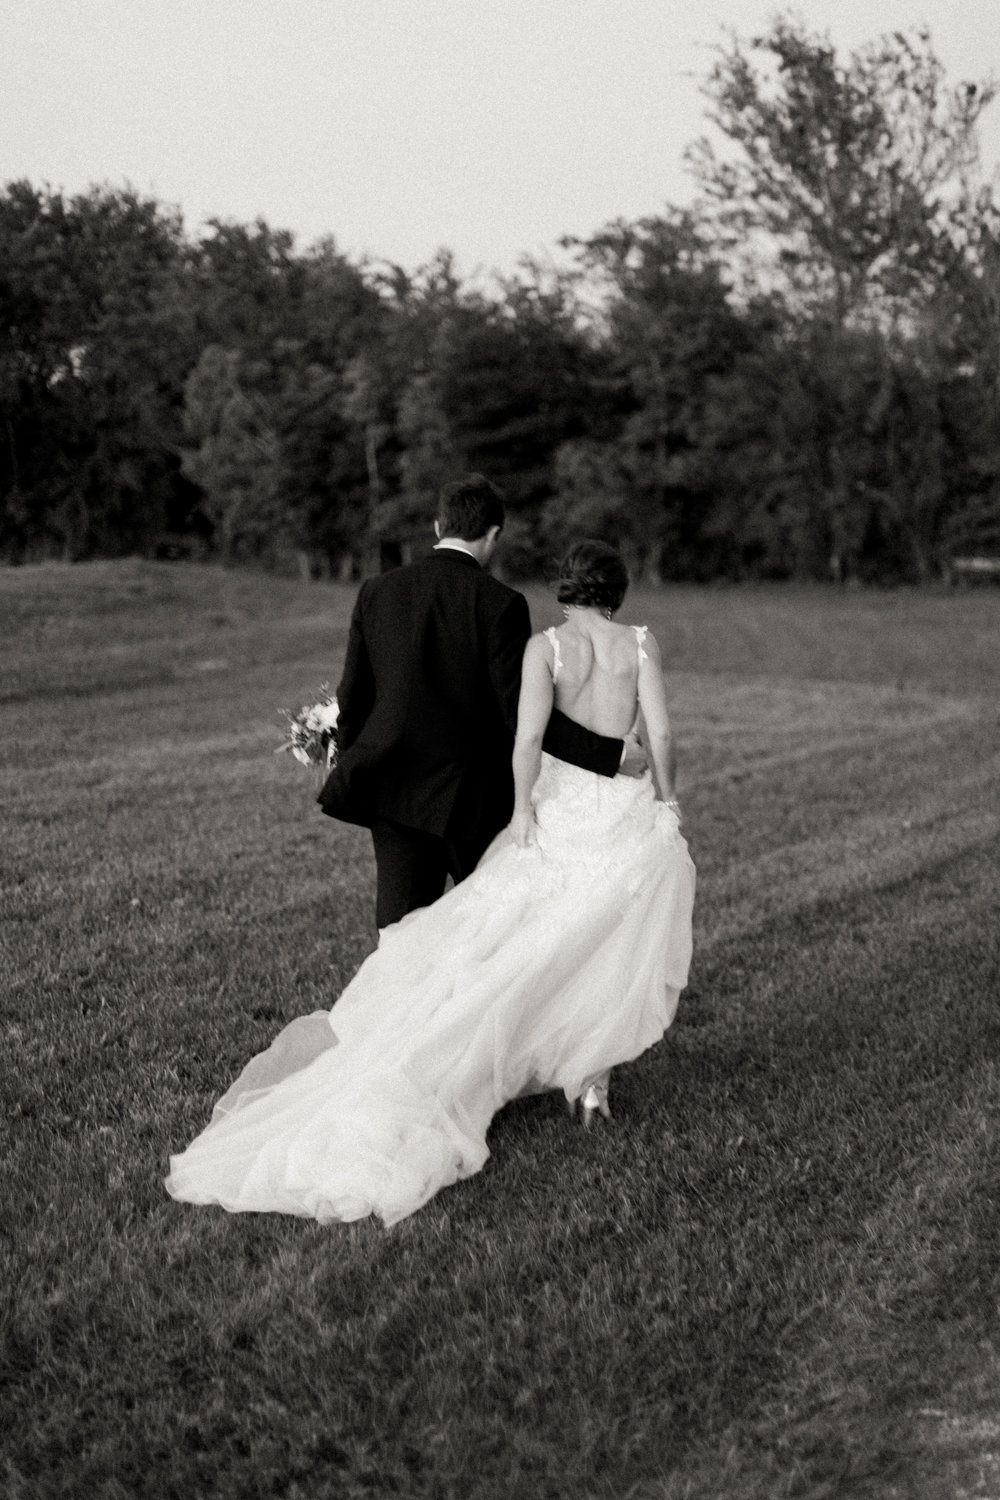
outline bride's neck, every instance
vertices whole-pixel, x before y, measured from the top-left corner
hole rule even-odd
[[[611,617],[607,610],[596,606],[571,605],[565,607],[566,623],[574,627],[585,631],[606,626],[611,623]]]

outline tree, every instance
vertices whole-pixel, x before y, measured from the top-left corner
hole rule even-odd
[[[256,354],[269,348],[275,337],[294,337],[300,330],[297,317],[305,295],[306,275],[302,261],[294,254],[294,237],[289,231],[272,229],[262,218],[247,226],[215,219],[209,221],[210,230],[191,247],[189,258],[198,314],[201,345],[218,344]]]
[[[949,277],[939,285],[920,328],[919,354],[923,365],[937,372],[942,419],[948,438],[948,512],[941,529],[939,566],[948,574],[953,556],[983,554],[1000,558],[1000,211],[990,191],[982,190],[968,201],[962,222],[955,229],[961,253]]]
[[[277,453],[274,489],[280,497],[283,529],[296,553],[302,576],[329,576],[332,572],[351,573],[354,559],[365,538],[368,516],[363,458],[358,441],[344,413],[344,382],[339,371],[319,362],[305,362],[300,348],[294,344],[287,352],[271,412],[272,427]]]
[[[575,317],[569,286],[526,263],[517,277],[500,284],[495,294],[461,286],[451,256],[443,253],[412,275],[393,267],[379,282],[388,303],[381,341],[365,351],[364,381],[355,383],[351,414],[367,441],[377,493],[372,522],[383,550],[404,548],[426,531],[441,484],[464,470],[484,470],[505,492],[509,515],[504,535],[503,564],[511,572],[533,571],[540,555],[542,510],[554,491],[554,456],[560,443],[586,429],[590,410],[592,350]]]
[[[577,321],[569,284],[541,282],[536,269],[526,263],[519,278],[502,284],[498,299],[470,295],[451,320],[436,350],[440,403],[453,449],[463,468],[485,472],[505,491],[509,517],[504,533],[503,560],[509,573],[522,576],[536,572],[545,555],[544,514],[556,487],[555,458],[562,443],[591,434],[602,403],[596,393],[600,356]]]
[[[555,495],[545,509],[544,534],[549,551],[555,556],[563,553],[570,537],[588,537],[602,540],[620,550],[632,575],[641,572],[645,557],[645,549],[632,524],[634,513],[628,506],[627,498],[634,479],[623,444],[617,440],[582,438],[565,441],[556,452],[554,469]]]
[[[808,33],[802,22],[786,16],[746,44],[733,35],[720,49],[703,90],[727,149],[721,156],[706,138],[691,148],[688,161],[716,210],[721,233],[734,254],[749,247],[751,280],[785,290],[793,307],[829,318],[837,327],[875,317],[897,318],[922,301],[954,254],[948,231],[948,207],[957,202],[978,161],[977,120],[997,91],[993,81],[948,87],[926,30],[888,35],[840,61],[828,39]]]
[[[179,384],[192,352],[193,329],[188,301],[183,294],[184,250],[180,218],[130,190],[93,189],[70,200],[14,182],[0,198],[0,400],[4,409],[0,441],[0,549],[8,558],[58,552],[67,557],[150,549],[162,529],[178,489]]]
[[[297,256],[292,237],[259,221],[250,228],[216,223],[194,252],[200,328],[216,337],[202,355],[201,373],[189,381],[186,400],[187,431],[198,441],[185,460],[185,472],[209,491],[208,503],[223,551],[295,552],[305,575],[350,569],[367,533],[364,480],[365,449],[354,423],[357,376],[378,351],[382,321],[381,301],[361,270],[339,254],[331,238]],[[219,390],[211,392],[210,381],[219,377]]]
[[[244,378],[240,351],[209,345],[185,383],[184,427],[194,445],[184,450],[183,470],[204,492],[206,511],[217,532],[221,557],[226,563],[272,550],[285,522],[278,486],[278,445],[269,404]]]
[[[711,379],[724,374],[754,337],[752,317],[735,310],[711,242],[693,214],[680,211],[632,224],[612,223],[588,241],[572,242],[595,316],[596,333],[601,342],[603,373],[597,441],[609,449],[600,462],[593,443],[560,452],[560,495],[572,508],[599,506],[603,518],[601,533],[628,551],[632,570],[652,581],[688,573],[698,552],[701,519],[707,500],[696,452],[697,434]],[[617,538],[611,535],[614,508],[617,512]]]

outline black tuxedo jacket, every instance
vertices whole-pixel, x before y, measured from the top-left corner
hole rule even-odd
[[[525,597],[488,575],[468,553],[441,548],[420,561],[368,580],[360,590],[352,616],[342,678],[337,690],[339,758],[317,798],[324,812],[341,820],[367,825],[380,818],[442,836],[451,831],[483,846],[510,820],[513,804],[512,752],[523,653],[532,627]],[[617,771],[623,742],[595,735],[554,712],[544,747],[562,758],[611,776]]]

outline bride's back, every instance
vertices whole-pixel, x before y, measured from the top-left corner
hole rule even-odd
[[[636,719],[638,703],[639,641],[634,628],[591,617],[582,625],[569,621],[563,626],[546,633],[551,648],[555,706],[573,720],[598,733],[618,739],[631,731]]]

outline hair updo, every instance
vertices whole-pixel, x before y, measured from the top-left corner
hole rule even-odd
[[[596,540],[584,540],[574,546],[562,560],[556,581],[556,596],[559,603],[615,611],[620,607],[629,584],[628,571],[619,553],[607,544]]]

